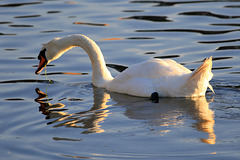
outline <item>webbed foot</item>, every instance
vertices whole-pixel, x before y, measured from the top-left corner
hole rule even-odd
[[[153,92],[151,95],[150,100],[154,103],[159,103],[159,94],[157,92]]]

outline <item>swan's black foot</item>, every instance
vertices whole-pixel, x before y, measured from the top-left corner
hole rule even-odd
[[[153,92],[151,95],[150,100],[154,103],[159,103],[159,96],[157,92]]]

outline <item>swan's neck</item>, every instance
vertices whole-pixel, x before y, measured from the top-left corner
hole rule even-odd
[[[70,35],[72,36],[68,36],[61,39],[59,39],[61,47],[63,52],[65,52],[70,49],[77,46],[83,48],[88,55],[91,61],[92,66],[93,70],[92,77],[93,85],[97,86],[98,87],[106,87],[106,83],[112,80],[113,78],[111,74],[107,68],[106,65],[103,55],[100,49],[96,43],[94,41],[87,37],[83,35]]]

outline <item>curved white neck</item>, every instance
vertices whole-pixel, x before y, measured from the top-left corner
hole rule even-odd
[[[59,39],[58,38],[59,43],[59,47],[61,47],[62,52],[65,52],[70,49],[77,46],[83,48],[88,55],[91,61],[92,66],[93,70],[92,78],[93,84],[94,85],[98,87],[105,87],[106,82],[111,81],[113,78],[111,74],[107,68],[106,65],[104,58],[100,49],[96,43],[94,41],[87,37],[83,35],[75,34],[77,35],[72,35]]]

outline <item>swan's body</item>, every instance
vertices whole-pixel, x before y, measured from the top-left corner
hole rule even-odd
[[[39,66],[35,73],[38,74],[44,68],[47,63],[60,57],[63,53],[72,48],[78,46],[84,49],[88,54],[92,64],[93,72],[92,76],[93,86],[105,88],[110,91],[143,97],[150,97],[153,92],[157,92],[159,96],[166,97],[189,97],[204,96],[208,86],[212,91],[212,87],[209,83],[213,75],[211,71],[212,65],[212,59],[211,57],[205,60],[203,64],[197,69],[193,72],[181,65],[172,60],[168,59],[164,60],[158,59],[150,60],[133,65],[128,68],[114,78],[112,76],[106,66],[104,58],[100,49],[96,43],[87,37],[83,35],[72,35],[62,38],[56,38],[46,44],[44,44],[42,50],[39,55],[38,59],[40,60]]]

